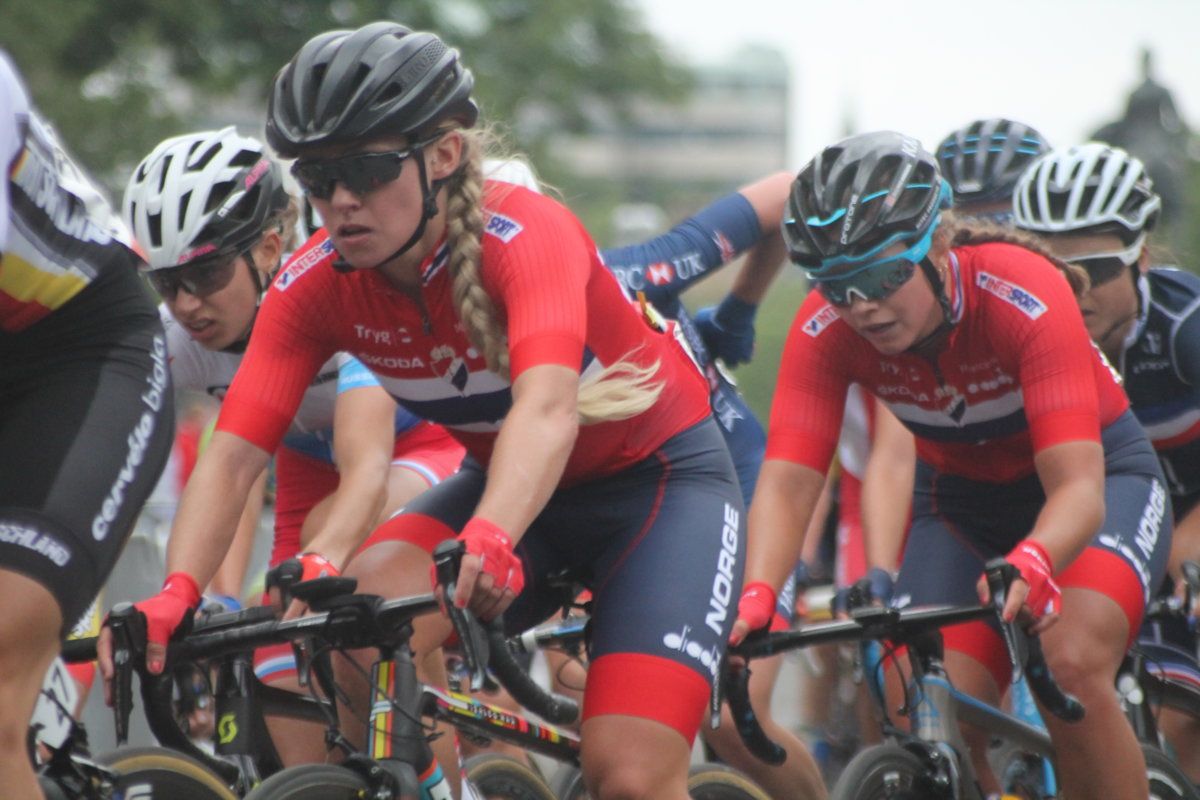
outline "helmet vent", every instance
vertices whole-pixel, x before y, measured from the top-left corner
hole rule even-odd
[[[216,142],[205,151],[201,156],[192,166],[194,170],[203,170],[209,163],[221,150],[221,142]]]
[[[192,191],[187,191],[180,196],[179,201],[177,219],[185,219],[187,216],[187,210],[190,203]]]
[[[231,181],[222,181],[224,182],[214,183],[208,194],[204,213],[207,214],[211,213],[219,207],[235,190],[235,184]]]
[[[149,214],[147,217],[148,228],[151,246],[157,248],[162,247],[162,237],[161,214]]]
[[[170,171],[172,160],[172,156],[167,156],[163,161],[162,167],[159,171],[158,178],[159,176],[157,191],[161,194],[164,190],[166,185],[167,177]]]
[[[246,149],[242,149],[229,161],[230,166],[240,168],[253,166],[262,158],[262,154]]]

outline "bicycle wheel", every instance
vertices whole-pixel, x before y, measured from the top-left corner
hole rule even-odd
[[[1164,753],[1152,745],[1144,744],[1141,749],[1145,758],[1150,788],[1149,800],[1200,800],[1200,793],[1178,766]]]
[[[554,775],[550,783],[553,794],[560,800],[588,800],[589,796],[582,773],[579,768],[563,764]]]
[[[100,754],[94,760],[118,773],[117,796],[129,798],[177,798],[181,800],[236,800],[236,794],[216,775],[201,763],[181,753],[160,747],[123,747]]]
[[[511,757],[493,753],[485,753],[468,758],[465,763],[466,774],[478,797],[488,800],[557,800],[556,795],[536,772],[525,764]]]
[[[832,800],[928,800],[941,797],[929,775],[926,767],[917,756],[892,742],[868,747],[852,759],[843,771],[831,795]]]
[[[689,796],[695,800],[770,800],[769,795],[743,773],[729,766],[715,763],[694,764],[689,770],[688,785]]]
[[[306,764],[285,769],[268,778],[246,796],[245,800],[359,800],[367,788],[367,784],[358,774],[344,767],[322,764]]]

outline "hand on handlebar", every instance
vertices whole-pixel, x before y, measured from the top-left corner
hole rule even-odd
[[[456,584],[454,601],[458,608],[468,608],[485,622],[503,613],[524,587],[524,563],[515,555],[511,538],[498,526],[480,517],[472,517],[457,538],[465,547]],[[434,586],[438,585],[436,568],[430,572]]]
[[[135,608],[144,615],[146,623],[146,668],[152,674],[160,674],[164,667],[167,642],[175,631],[188,620],[199,606],[201,598],[199,587],[193,577],[183,572],[175,572],[168,576],[162,588],[158,594],[134,604]],[[97,656],[101,674],[104,678],[106,703],[112,704],[111,684],[114,672],[112,634],[107,624],[102,630],[97,643]]]
[[[314,552],[305,552],[297,554],[293,559],[299,563],[299,578],[295,582],[300,583],[324,577],[339,577],[341,573],[337,566],[322,555]],[[308,606],[304,601],[297,599],[292,599],[282,618],[288,621],[302,616],[308,612]]]
[[[1053,578],[1053,567],[1044,547],[1030,538],[1019,543],[1004,559],[1019,571],[1019,577],[1010,584],[1001,617],[1004,622],[1012,621],[1019,613],[1031,623],[1029,631],[1037,635],[1048,629],[1057,621],[1061,607],[1061,591]],[[990,602],[990,596],[986,577],[981,577],[977,585],[981,602]]]
[[[769,627],[775,613],[777,598],[775,591],[768,583],[756,581],[745,586],[738,604],[737,615],[729,639],[729,645],[734,646],[741,643],[751,632]]]

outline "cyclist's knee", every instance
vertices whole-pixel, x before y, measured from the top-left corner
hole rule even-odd
[[[688,744],[678,732],[654,721],[626,716],[607,715],[586,720],[583,732],[583,763],[585,776],[591,796],[603,800],[630,800],[684,795],[690,750]]]
[[[415,545],[397,541],[385,541],[373,545],[354,556],[343,573],[358,580],[357,592],[392,598],[431,591],[430,567],[432,560],[429,554]]]

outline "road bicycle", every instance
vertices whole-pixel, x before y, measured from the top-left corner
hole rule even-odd
[[[846,767],[830,795],[836,800],[983,800],[957,719],[991,730],[996,737],[1015,742],[1024,751],[1053,759],[1053,747],[1045,731],[953,688],[942,662],[941,627],[997,617],[1015,570],[1000,558],[985,565],[994,602],[979,606],[938,606],[903,609],[872,607],[857,609],[849,619],[810,626],[801,630],[755,634],[730,652],[739,658],[723,672],[724,690],[740,734],[751,752],[769,763],[781,763],[787,754],[764,734],[751,709],[747,687],[749,670],[740,659],[749,660],[819,643],[876,639],[907,646],[913,678],[904,708],[911,719],[911,731],[900,729],[883,710],[885,741],[862,750]],[[1078,701],[1061,690],[1048,670],[1037,637],[1028,636],[1015,625],[1004,624],[1001,629],[1015,670],[1023,670],[1042,705],[1064,719],[1079,720],[1085,711]]]

